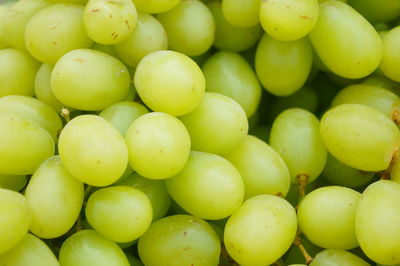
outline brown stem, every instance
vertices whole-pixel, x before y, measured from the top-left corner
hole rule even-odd
[[[377,173],[381,180],[390,180],[392,170],[394,166],[398,161],[400,158],[400,150],[396,150],[398,151],[394,152],[393,156],[388,168],[385,170]]]
[[[302,244],[301,239],[301,233],[299,229],[296,235],[296,236],[296,237],[293,243],[293,245],[297,246],[304,257],[307,265],[309,265],[313,260],[313,259],[309,254],[305,248]]]
[[[400,126],[400,109],[396,108],[395,108],[392,113],[391,117],[393,121],[396,125]]]
[[[62,108],[60,112],[62,117],[65,119],[67,123],[70,122],[71,118],[70,120],[70,111],[66,108]]]
[[[299,202],[304,198],[306,193],[305,190],[308,182],[309,176],[306,174],[299,174],[296,178],[297,184],[298,184]]]

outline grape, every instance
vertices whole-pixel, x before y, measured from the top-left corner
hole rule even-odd
[[[382,113],[370,107],[357,104],[344,104],[333,108],[326,112],[322,118],[320,129],[322,138],[329,152],[341,162],[351,167],[365,171],[378,171],[385,170],[389,165],[395,152],[399,149],[400,132],[394,123],[386,116]]]
[[[116,1],[112,0],[107,1],[99,0],[89,0],[85,7],[83,14],[83,23],[89,37],[96,42],[102,44],[117,44],[127,39],[133,32],[137,23],[137,12],[135,6],[131,0],[120,0]]]
[[[236,27],[243,28],[253,27],[259,23],[259,18],[260,0],[246,0],[242,1],[230,0],[222,0],[222,8],[223,14],[226,20],[231,24]]]
[[[56,238],[66,233],[73,225],[78,217],[82,206],[84,194],[83,184],[77,180],[66,170],[62,164],[59,156],[53,156],[46,160],[35,172],[30,180],[25,192],[26,200],[32,216],[31,232],[42,238]]]
[[[225,156],[239,171],[243,180],[245,188],[245,199],[261,194],[268,194],[286,196],[290,185],[290,176],[288,168],[283,160],[276,151],[271,148],[268,144],[253,136],[246,135],[234,150]]]
[[[400,217],[400,208],[398,204],[400,197],[400,184],[392,181],[377,181],[369,186],[363,193],[357,206],[355,223],[356,235],[361,248],[366,255],[373,260],[378,263],[391,265],[400,263],[400,230],[399,226],[396,222]]]
[[[308,183],[314,180],[321,174],[326,162],[327,152],[319,132],[319,121],[313,114],[305,110],[297,108],[293,108],[284,111],[276,118],[272,126],[270,136],[270,144],[280,155],[287,164],[290,174],[292,183],[296,183],[296,178],[302,175],[308,175]]]
[[[269,265],[273,263],[283,255],[290,247],[295,237],[297,228],[296,214],[294,208],[285,200],[279,197],[270,195],[259,195],[249,199],[229,218],[224,230],[224,242],[229,255],[237,262],[242,265]]]
[[[9,190],[0,188],[0,209],[2,210],[1,214],[0,225],[0,255],[4,254],[13,248],[22,240],[29,229],[31,221],[31,216],[24,196],[16,192]]]
[[[375,23],[378,22],[386,22],[395,19],[400,16],[400,2],[396,0],[384,0],[378,2],[374,0],[349,0],[348,3],[350,5],[360,13],[364,17],[370,21]]]
[[[382,75],[376,74],[377,75],[372,75],[365,79],[363,81],[364,84],[367,84],[380,87],[388,90],[394,93],[398,96],[400,96],[400,89],[399,84]]]
[[[219,261],[220,249],[220,241],[217,235],[209,224],[198,218],[187,215],[174,215],[162,219],[152,224],[148,231],[139,240],[138,248],[140,257],[144,264],[147,266],[172,265],[177,266],[198,265],[217,266]]]
[[[0,174],[0,188],[3,188],[11,190],[18,191],[25,187],[25,186],[27,182],[27,177],[24,175],[4,175]]]
[[[56,258],[52,252],[49,248],[43,241],[31,234],[26,234],[22,240],[12,249],[6,253],[0,256],[0,265],[8,266],[45,266],[58,266],[60,265]]]
[[[0,23],[0,49],[4,49],[8,47],[9,47],[9,45],[7,41],[6,35],[4,32],[4,27],[2,23]],[[5,15],[9,7],[8,6],[0,5],[0,22],[2,22]]]
[[[214,46],[218,48],[223,50],[238,51],[242,51],[247,49],[255,45],[259,39],[263,32],[262,28],[259,24],[249,28],[238,28],[230,24],[224,17],[222,11],[222,7],[220,2],[215,1],[208,4],[208,8],[209,8],[214,18],[216,26],[216,29],[214,42]]]
[[[55,65],[51,75],[51,87],[52,91],[58,100],[67,105],[82,110],[101,110],[112,104],[122,100],[128,92],[130,83],[130,78],[127,68],[118,60],[104,53],[89,49],[78,49],[65,54]]]
[[[0,50],[0,96],[11,95],[24,95],[31,96],[33,95],[34,81],[36,73],[40,65],[25,51],[12,48],[6,49]]]
[[[277,96],[287,96],[294,93],[302,87],[306,81],[311,69],[313,55],[312,48],[308,39],[303,38],[295,41],[285,42],[274,39],[267,35],[265,33],[258,45],[255,57],[255,69],[262,85],[264,86],[267,91]]]
[[[261,87],[257,79],[256,75],[251,67],[243,57],[236,53],[224,51],[221,51],[211,56],[204,64],[202,69],[206,79],[206,90],[209,91],[219,93],[230,97],[239,103],[246,112],[247,117],[249,117],[255,113],[260,102],[261,96]]]
[[[125,142],[123,138],[113,126],[103,118],[93,115],[81,115],[70,121],[64,128],[59,138],[58,147],[62,162],[66,169],[77,179],[87,184],[95,186],[106,186],[112,184],[121,177],[127,167],[128,159],[128,150]]]
[[[198,0],[183,0],[173,8],[161,14],[157,15],[157,19],[163,24],[168,36],[168,42],[169,48],[178,52],[183,53],[189,56],[194,56],[202,54],[210,48],[214,40],[215,28],[215,23],[212,14],[205,4]]]
[[[125,40],[114,46],[116,52],[121,59],[125,63],[133,67],[136,67],[142,58],[148,54],[155,51],[160,50],[165,50],[168,45],[168,40],[167,35],[161,23],[157,19],[150,15],[143,13],[139,13],[137,25],[135,29],[131,35]]]
[[[181,171],[188,159],[190,151],[191,145],[190,137],[188,131],[180,120],[170,115],[164,113],[154,112],[142,116],[135,120],[128,129],[126,133],[126,138],[129,154],[129,162],[132,168],[138,173],[146,178],[155,179],[164,179],[169,178],[177,174]]]
[[[92,230],[83,230],[74,234],[64,241],[60,250],[59,261],[61,266],[86,266],[90,265],[103,266],[129,266],[128,260],[122,250],[113,242],[104,238]]]
[[[393,80],[400,83],[400,75],[398,71],[395,71],[400,67],[399,62],[400,58],[400,54],[397,48],[399,47],[400,41],[400,26],[397,26],[389,31],[383,38],[383,55],[382,60],[380,63],[380,69],[384,75]]]
[[[150,14],[158,13],[162,13],[167,11],[171,9],[177,5],[180,1],[181,0],[133,0],[133,2],[139,11],[146,13],[152,13]]]
[[[309,265],[312,266],[370,266],[370,264],[366,262],[362,259],[355,255],[347,251],[338,249],[328,249],[323,251],[322,251],[316,255],[314,259]]]
[[[219,154],[224,154],[229,152],[235,148],[235,147],[248,132],[248,123],[245,111],[243,109],[236,101],[226,96],[216,93],[207,92],[199,106],[192,112],[180,118],[187,128],[191,138],[193,150],[202,151]]]
[[[191,214],[202,219],[216,220],[228,217],[241,205],[244,195],[244,187],[242,179],[238,170],[227,160],[217,155],[201,152],[191,152],[189,159],[184,168],[179,174],[165,181],[169,193],[174,200],[184,209]]]
[[[177,52],[169,51],[155,51],[144,57],[139,64],[136,70],[134,78],[135,86],[139,95],[145,104],[154,111],[165,112],[176,116],[180,116],[188,113],[194,110],[200,102],[205,92],[205,79],[203,74],[195,62],[188,57]]]
[[[379,35],[368,21],[364,18],[351,7],[339,1],[329,1],[320,5],[320,14],[316,25],[309,36],[312,44],[316,52],[326,67],[336,74],[343,77],[352,79],[365,77],[370,74],[377,68],[382,57],[382,43]]]
[[[126,243],[134,240],[144,234],[151,224],[152,218],[152,209],[150,201],[144,192],[132,187],[122,186],[114,186],[95,191],[89,198],[85,210],[86,217],[90,225],[99,233],[112,241]]]
[[[51,64],[55,64],[61,56],[72,50],[80,48],[88,48],[93,43],[86,34],[83,25],[82,19],[83,7],[79,5],[71,4],[54,4],[46,7],[37,12],[30,20],[26,26],[25,35],[25,40],[26,46],[31,55],[39,61]]]

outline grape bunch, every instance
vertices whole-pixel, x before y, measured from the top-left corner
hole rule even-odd
[[[400,265],[400,0],[20,0],[0,0],[0,266],[339,266]]]

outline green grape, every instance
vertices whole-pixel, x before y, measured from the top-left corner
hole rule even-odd
[[[84,5],[89,1],[87,0],[46,0],[52,3],[65,3],[80,4]]]
[[[4,31],[4,27],[2,23],[4,17],[9,7],[6,5],[0,5],[0,41],[0,49],[4,49],[9,47],[8,40],[7,42],[7,37]]]
[[[39,63],[36,61],[25,51],[12,48],[0,50],[0,80],[3,82],[0,82],[0,96],[11,95],[24,95],[31,96],[35,93],[33,91],[34,85],[34,81],[36,73],[39,67]]]
[[[164,179],[169,178],[179,173],[185,165],[188,159],[191,147],[191,142],[189,134],[183,123],[177,118],[165,113],[153,112],[148,114],[143,115],[134,121],[128,129],[125,138],[127,143],[129,154],[129,161],[131,168],[144,177],[152,179]]]
[[[283,41],[291,41],[300,39],[309,34],[316,24],[319,12],[319,5],[317,0],[270,0],[261,2],[259,17],[262,26],[267,33],[274,38]]]
[[[327,152],[319,132],[319,121],[313,114],[305,110],[297,108],[293,108],[284,111],[276,118],[272,126],[270,136],[270,144],[281,156],[286,163],[290,173],[292,183],[295,183],[297,178],[301,175],[306,175],[308,178],[308,182],[315,180],[320,174],[324,168],[326,162]]]
[[[49,106],[41,101],[31,97],[26,96],[14,95],[6,96],[0,98],[0,112],[12,116],[17,117],[24,118],[38,124],[47,131],[52,136],[54,141],[57,142],[57,134],[61,131],[62,125],[61,119],[57,113]]]
[[[297,264],[290,264],[293,263],[297,263],[302,262],[306,263],[306,261],[298,246],[292,245],[292,246],[285,255],[284,258],[284,262],[287,264],[292,265],[292,266]],[[301,238],[301,242],[304,247],[309,255],[313,257],[322,250],[322,248],[315,245],[311,242],[303,235]]]
[[[388,90],[394,93],[398,96],[400,97],[400,85],[397,83],[384,76],[380,75],[371,75],[362,82],[365,84],[367,84],[380,87]]]
[[[162,180],[153,180],[145,178],[136,173],[133,173],[117,184],[123,186],[128,186],[133,187],[145,193],[148,197],[151,203],[153,212],[153,221],[158,220],[165,216],[171,204],[171,199],[164,183]]]
[[[126,169],[128,161],[128,150],[125,141],[119,132],[106,120],[100,116],[90,115],[81,115],[70,121],[64,128],[60,135],[58,146],[62,162],[67,170],[77,179],[87,184],[94,186],[106,186],[112,184],[120,178]]]
[[[318,0],[318,1],[320,4],[323,3],[330,1],[333,1],[331,0]],[[336,1],[340,1],[346,3],[347,3],[347,0],[338,0]]]
[[[199,106],[192,112],[180,118],[188,130],[191,138],[192,146],[193,150],[208,152],[218,154],[225,154],[233,150],[248,132],[248,122],[245,111],[243,109],[238,103],[231,98],[221,94],[209,92],[207,92]]]
[[[222,8],[223,14],[226,20],[232,25],[236,27],[245,28],[253,27],[259,23],[259,19],[260,1],[258,0],[246,0],[242,1],[232,0],[222,0]]]
[[[398,203],[400,200],[400,184],[392,181],[381,180],[370,185],[363,193],[357,206],[355,224],[357,239],[363,252],[371,259],[378,263],[391,265],[400,263],[400,228],[396,221],[400,219],[400,207]]]
[[[353,79],[365,77],[370,74],[377,68],[382,57],[382,43],[380,37],[371,24],[356,11],[346,4],[339,1],[330,1],[320,5],[320,13],[318,22],[309,36],[312,44],[316,52],[326,67],[334,73],[340,76]]]
[[[59,260],[61,266],[86,266],[90,265],[103,266],[130,266],[129,262],[121,248],[113,242],[101,236],[93,230],[82,230],[70,236],[67,240],[65,240],[60,249]]]
[[[14,191],[0,188],[0,207],[1,211],[0,228],[0,255],[4,254],[16,246],[24,237],[28,231],[30,226],[31,220],[31,216],[24,196]]]
[[[99,115],[107,120],[120,132],[123,137],[126,133],[129,127],[132,123],[134,121],[139,117],[149,112],[146,107],[141,104],[135,102],[127,101],[123,101],[112,105],[103,110]]]
[[[89,37],[97,43],[109,45],[119,43],[125,40],[133,33],[137,23],[137,12],[135,6],[131,0],[106,1],[102,0],[89,0],[85,7],[83,14],[83,24]]]
[[[90,48],[91,49],[99,51],[110,55],[111,56],[118,58],[118,56],[113,45],[107,45],[101,44],[94,42]]]
[[[55,65],[51,75],[51,87],[52,91],[58,100],[67,105],[80,110],[101,110],[112,104],[122,100],[128,92],[130,83],[130,78],[127,68],[117,59],[102,52],[89,49],[78,49],[65,54]]]
[[[183,53],[189,56],[196,56],[205,53],[213,44],[215,32],[215,23],[212,14],[205,4],[198,0],[183,0],[173,8],[161,14],[157,15],[157,19],[161,22],[168,35],[168,45],[170,49]]]
[[[23,188],[24,188],[27,183],[27,176],[23,175],[4,175],[0,174],[0,188],[8,189],[10,190],[19,191]]]
[[[223,50],[238,51],[242,51],[247,49],[255,45],[259,39],[263,32],[262,27],[258,24],[254,26],[247,28],[239,28],[232,25],[227,21],[223,15],[222,11],[222,6],[220,2],[215,1],[208,4],[208,8],[209,8],[214,18],[216,26],[215,38],[213,43],[216,48]]]
[[[133,0],[133,2],[138,10],[142,12],[151,14],[158,13],[163,13],[171,9],[177,5],[180,1],[181,0]]]
[[[400,2],[397,0],[383,0],[379,1],[371,0],[348,0],[348,4],[358,11],[361,15],[367,19],[372,22],[387,22],[397,18],[400,16]]]
[[[55,256],[48,246],[41,240],[33,235],[27,233],[22,240],[12,249],[6,253],[0,256],[0,266],[45,266],[58,266],[60,265]]]
[[[312,266],[370,266],[370,264],[365,261],[357,256],[347,251],[338,249],[329,249],[322,251],[316,255],[314,259],[309,265]]]
[[[46,0],[23,0],[16,2],[11,6],[7,10],[3,18],[2,23],[3,33],[6,38],[8,43],[12,46],[21,49],[26,49],[25,42],[25,29],[27,24],[33,15],[38,11],[44,7],[50,4],[50,2]]]
[[[227,160],[215,154],[200,152],[191,152],[189,159],[183,170],[175,176],[165,181],[166,186],[170,195],[184,210],[197,217],[210,220],[217,220],[225,218],[232,214],[236,209],[240,207],[244,197],[244,185],[239,171]]]
[[[359,187],[364,185],[368,183],[374,176],[374,172],[366,172],[358,170],[346,165],[338,160],[333,156],[328,153],[327,161],[324,169],[322,174],[323,174],[325,178],[331,182],[336,185],[352,188]]]
[[[28,206],[32,215],[31,232],[40,237],[48,239],[55,238],[63,235],[70,230],[78,217],[83,203],[84,191],[83,184],[77,180],[66,170],[62,164],[59,156],[53,156],[48,159],[35,171],[26,189],[25,195]]]
[[[394,123],[386,116],[382,113],[368,106],[357,104],[344,104],[333,108],[326,112],[322,118],[320,130],[322,138],[329,152],[341,162],[351,167],[365,171],[379,171],[387,169],[392,159],[394,153],[399,149],[400,143],[400,132]]]
[[[125,63],[130,66],[135,67],[137,66],[141,59],[150,53],[159,50],[166,50],[168,46],[168,40],[167,35],[161,23],[157,19],[150,15],[143,13],[139,13],[137,25],[135,29],[131,35],[125,40],[114,46],[116,52],[121,59]]]
[[[219,93],[230,97],[239,103],[245,111],[247,116],[248,117],[252,116],[256,111],[261,99],[261,87],[257,79],[256,75],[251,67],[243,57],[236,53],[225,51],[221,51],[209,57],[202,67],[204,75],[206,79],[206,90],[209,91]]]
[[[380,63],[380,69],[384,75],[393,80],[400,83],[400,75],[398,71],[397,71],[400,66],[399,62],[400,58],[400,53],[398,49],[400,42],[400,25],[390,30],[383,38],[383,55],[382,60]]]
[[[151,109],[155,111],[164,112],[171,114],[175,116],[180,116],[188,113],[194,110],[199,104],[204,94],[206,85],[204,76],[198,65],[190,58],[180,53],[172,51],[155,51],[144,57],[139,64],[136,70],[134,78],[135,86],[139,95],[145,104]]]
[[[177,266],[199,265],[218,266],[221,246],[219,238],[210,225],[198,218],[187,215],[175,215],[164,218],[153,223],[147,232],[139,239],[138,250],[141,259],[146,266],[172,265]]]
[[[290,185],[290,176],[289,171],[285,163],[278,153],[269,146],[268,144],[253,136],[247,135],[242,140],[236,148],[225,156],[239,171],[243,180],[245,188],[245,199],[261,194],[268,194],[286,196]]]
[[[242,265],[270,265],[280,258],[289,248],[295,238],[297,227],[296,213],[293,207],[285,200],[279,197],[270,195],[259,195],[249,199],[229,218],[224,230],[224,240],[225,246],[230,256],[237,262]]]
[[[32,174],[43,161],[53,155],[55,151],[54,142],[50,134],[44,129],[35,123],[21,117],[11,116],[4,114],[0,114],[0,153],[3,157],[0,161],[0,174],[11,175],[21,175]]]
[[[267,91],[277,96],[287,96],[292,94],[301,88],[305,83],[310,72],[313,60],[313,52],[309,40],[304,38],[295,41],[285,42],[274,39],[266,34],[265,33],[258,45],[255,57],[255,69],[261,83]]]
[[[145,193],[133,187],[123,186],[112,186],[114,187],[103,188],[96,191],[89,197],[85,211],[86,217],[90,225],[99,233],[105,237],[115,242],[119,242],[126,243],[135,240],[145,233],[152,221],[152,208],[150,200]]]

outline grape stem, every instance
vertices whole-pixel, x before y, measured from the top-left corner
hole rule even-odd
[[[296,179],[298,186],[299,202],[305,197],[306,192],[305,192],[309,177],[307,174],[301,174],[297,175]]]
[[[391,117],[394,123],[399,126],[400,124],[400,111],[399,109],[395,109],[392,113]]]
[[[62,108],[60,112],[62,117],[64,118],[67,123],[70,122],[71,118],[70,120],[70,111],[66,108]]]
[[[396,150],[398,151],[394,152],[393,156],[388,168],[385,170],[377,173],[381,180],[390,180],[390,178],[393,167],[395,164],[400,158],[400,150]]]
[[[307,265],[309,265],[313,260],[313,259],[309,254],[305,248],[302,244],[301,239],[301,232],[299,229],[296,235],[295,239],[293,243],[293,245],[297,246],[304,257]]]

